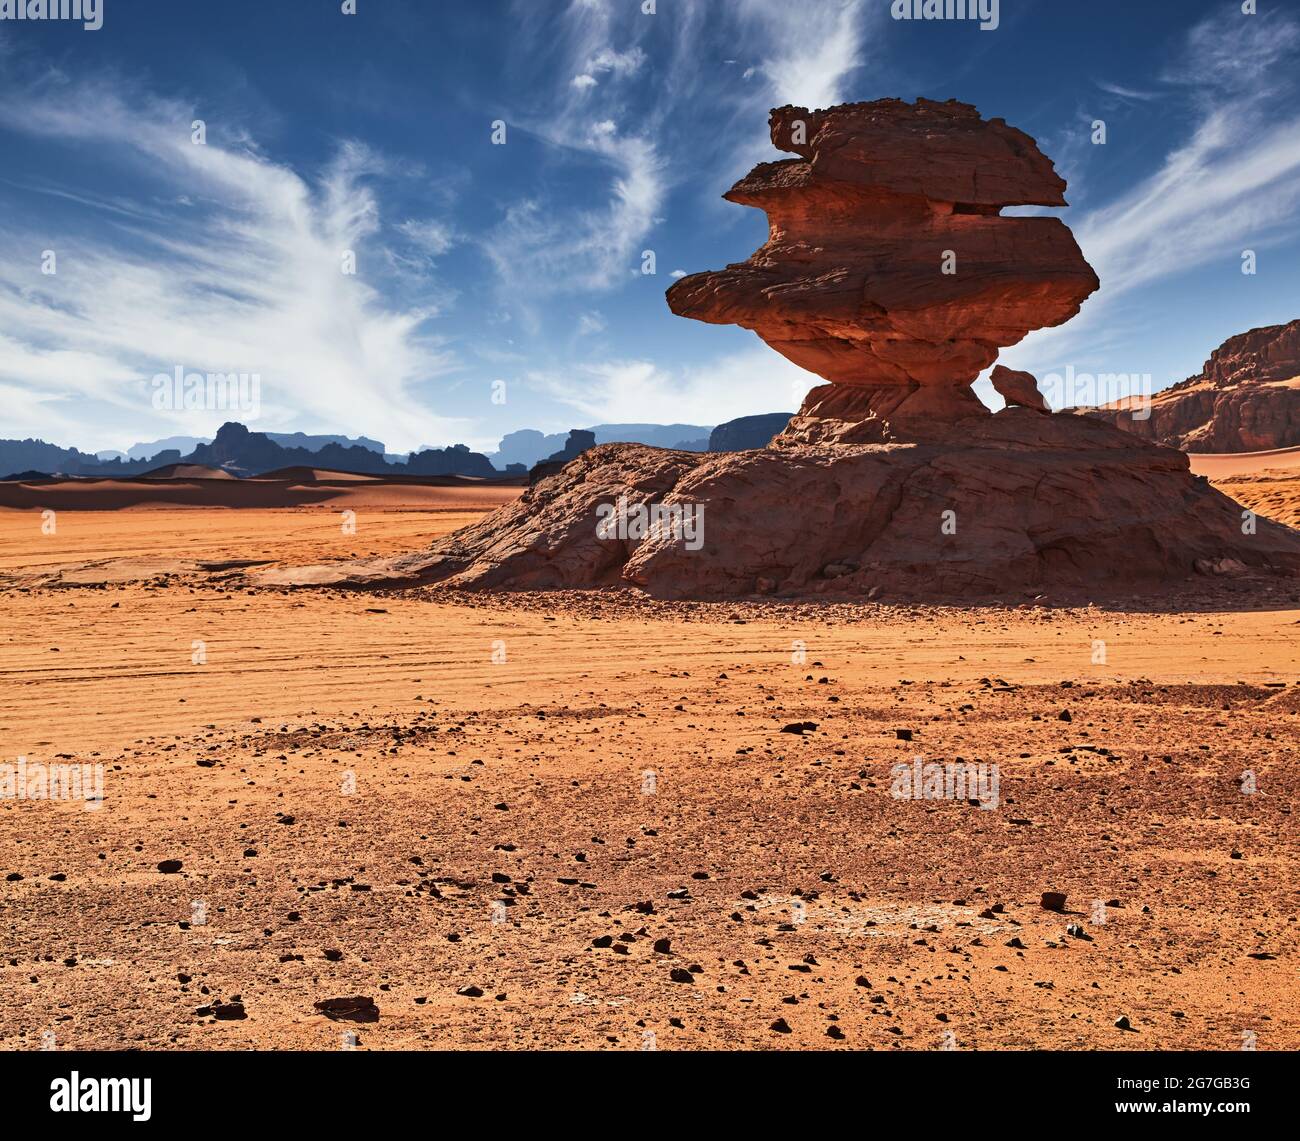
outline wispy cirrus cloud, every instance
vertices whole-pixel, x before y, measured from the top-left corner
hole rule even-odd
[[[1180,53],[1161,73],[1162,98],[1181,101],[1193,114],[1189,135],[1167,154],[1157,169],[1120,195],[1070,219],[1072,228],[1086,257],[1097,271],[1103,286],[1072,323],[1036,333],[1003,354],[1005,364],[1041,372],[1088,352],[1095,357],[1105,324],[1115,316],[1114,303],[1137,290],[1223,259],[1226,272],[1235,272],[1242,249],[1262,250],[1294,237],[1300,213],[1300,20],[1280,12],[1247,16],[1233,4],[1190,30]]]
[[[347,426],[403,448],[426,438],[456,439],[464,425],[428,414],[409,398],[412,387],[445,372],[452,362],[444,347],[426,331],[429,308],[394,308],[367,277],[367,267],[383,265],[379,207],[369,181],[385,172],[383,159],[358,143],[343,142],[326,168],[309,177],[265,157],[245,134],[196,146],[191,137],[194,109],[110,79],[70,80],[51,71],[0,99],[0,129],[92,152],[114,167],[128,167],[140,193],[135,205],[110,204],[112,221],[86,233],[32,233],[12,216],[0,228],[0,328],[0,380],[23,397],[8,403],[8,429],[49,436],[52,426],[81,427],[76,441],[84,444],[87,424],[106,435],[96,443],[122,446],[149,429],[206,436],[230,416],[219,410],[159,413],[151,407],[149,377],[179,367],[198,372],[247,372],[262,376],[263,428],[302,421]],[[405,236],[429,253],[447,244],[432,222],[409,226]],[[42,274],[40,252],[50,247],[57,255],[57,274]],[[354,251],[360,268],[354,277],[343,273],[344,251]]]
[[[735,17],[756,60],[752,65],[766,81],[764,94],[778,105],[790,103],[815,109],[827,107],[843,101],[845,80],[863,61],[863,37],[870,12],[863,0],[829,0],[815,5],[790,3],[785,0],[738,0]]]
[[[646,54],[635,40],[651,30],[602,0],[572,0],[558,18],[523,0],[515,2],[520,28],[518,50],[523,58],[534,41],[559,41],[560,60],[545,60],[551,74],[537,80],[545,95],[514,112],[511,125],[541,141],[557,159],[584,161],[606,187],[604,206],[575,206],[555,193],[533,195],[507,205],[500,221],[483,239],[482,246],[500,279],[503,299],[519,311],[530,329],[539,327],[533,302],[554,294],[607,290],[631,274],[634,257],[659,215],[667,187],[653,128],[628,131],[623,126],[630,86],[646,64]]]
[[[732,167],[740,160],[726,155],[726,117],[745,114],[748,140],[771,105],[801,101],[817,107],[839,101],[845,78],[859,65],[868,10],[865,0],[828,0],[810,8],[772,0],[739,0],[734,6],[687,0],[673,8],[671,48],[657,71],[641,42],[657,32],[656,18],[642,14],[639,5],[618,5],[606,0],[571,0],[559,19],[540,20],[535,6],[521,0],[521,55],[533,37],[559,42],[563,58],[555,68],[550,99],[518,112],[518,125],[559,152],[586,156],[608,188],[603,208],[569,207],[560,194],[533,196],[507,206],[499,226],[486,239],[485,248],[503,282],[503,294],[517,303],[558,293],[613,289],[637,272],[640,253],[662,217],[667,194],[683,177],[699,177],[702,153],[710,165],[721,156]],[[736,69],[721,75],[711,54],[719,41],[739,44],[755,82],[736,85]],[[717,131],[717,140],[704,139],[700,129],[707,122]],[[744,152],[752,153],[757,145],[747,140]]]

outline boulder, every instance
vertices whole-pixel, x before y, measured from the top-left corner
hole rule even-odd
[[[1004,398],[1007,405],[1026,407],[1045,413],[1052,411],[1039,390],[1037,380],[1030,372],[1012,370],[998,364],[991,373],[990,380],[995,391]]]

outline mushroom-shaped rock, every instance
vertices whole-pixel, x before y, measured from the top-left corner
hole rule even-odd
[[[1064,223],[1051,217],[1001,217],[1000,208],[1010,205],[1064,206],[1064,183],[1031,137],[962,103],[888,99],[815,111],[786,106],[773,111],[770,122],[773,144],[800,157],[759,165],[723,197],[763,209],[770,219],[769,241],[747,261],[681,279],[667,293],[675,314],[749,328],[786,358],[852,393],[814,391],[783,437],[798,442],[863,442],[934,435],[935,426],[988,413],[969,386],[1000,352],[1032,330],[1068,321],[1100,283]]]

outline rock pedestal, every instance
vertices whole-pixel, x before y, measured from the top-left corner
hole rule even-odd
[[[770,347],[836,386],[813,391],[786,437],[799,442],[934,438],[937,425],[990,414],[969,386],[999,353],[1035,329],[1064,323],[1100,284],[1064,223],[1051,217],[1001,217],[1002,207],[1020,205],[1063,206],[1065,184],[1030,137],[961,103],[889,100],[811,111],[793,106],[776,109],[769,120],[773,144],[800,157],[759,165],[723,197],[766,211],[770,226],[769,241],[746,261],[681,279],[667,293],[675,314],[753,329]]]
[[[749,595],[973,599],[1061,591],[1095,597],[1163,587],[1197,573],[1300,572],[1300,534],[1266,521],[1244,528],[1241,507],[1191,474],[1187,457],[1095,420],[1050,413],[1031,374],[999,370],[993,380],[1010,406],[992,415],[969,386],[999,353],[1031,330],[1067,321],[1099,283],[1064,224],[1054,218],[1001,218],[1004,205],[1063,206],[1064,184],[1031,138],[962,104],[884,100],[814,112],[789,106],[772,112],[772,141],[798,158],[758,166],[726,195],[767,211],[769,241],[746,262],[684,278],[667,292],[677,314],[752,329],[779,353],[826,379],[768,448],[707,455],[622,444],[596,447],[530,487],[519,501],[411,556],[263,575],[264,581],[305,584],[440,584],[467,589],[514,590],[635,586],[661,597],[714,599]]]

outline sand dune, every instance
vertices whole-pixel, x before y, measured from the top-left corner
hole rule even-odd
[[[160,467],[135,478],[141,480],[191,480],[214,479],[229,480],[238,479],[237,475],[224,469],[204,465],[179,463]]]
[[[1220,490],[1257,514],[1300,530],[1300,447],[1294,448],[1234,454],[1189,454],[1193,472],[1205,476]]]
[[[1188,455],[1193,472],[1207,477],[1213,482],[1239,476],[1257,475],[1267,471],[1285,472],[1300,471],[1300,447],[1254,452],[1217,454],[1193,453]]]

